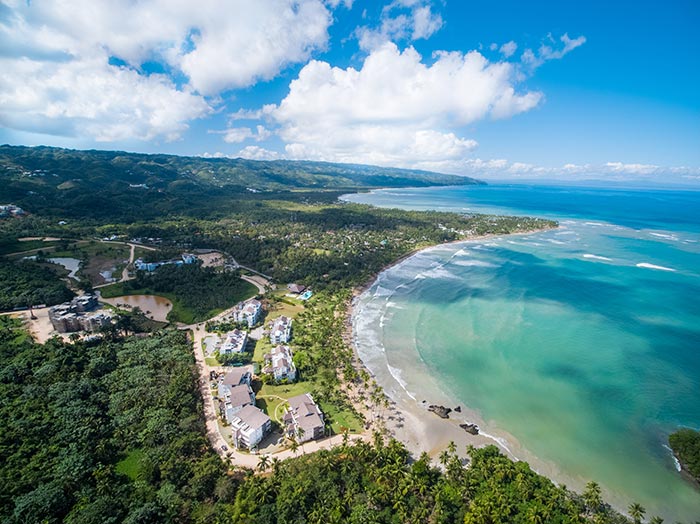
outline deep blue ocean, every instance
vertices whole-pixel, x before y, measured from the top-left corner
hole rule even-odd
[[[636,500],[647,508],[647,514],[688,522],[700,519],[700,492],[680,476],[666,443],[669,434],[680,427],[700,428],[700,192],[514,185],[466,186],[462,187],[378,190],[371,193],[348,195],[342,199],[385,207],[537,216],[559,220],[560,229],[523,236],[512,236],[441,246],[418,254],[382,274],[357,305],[356,314],[364,318],[361,352],[383,351],[393,376],[400,376],[408,394],[422,388],[416,366],[424,366],[447,393],[477,411],[487,431],[505,436],[533,456],[556,465],[562,479],[579,486],[596,479],[616,506],[622,508]]]

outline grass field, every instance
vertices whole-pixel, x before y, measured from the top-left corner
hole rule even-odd
[[[335,405],[322,402],[320,402],[320,406],[327,418],[331,420],[331,429],[334,434],[340,434],[347,430],[349,433],[357,433],[362,431],[362,423],[353,413],[347,410],[339,410]]]

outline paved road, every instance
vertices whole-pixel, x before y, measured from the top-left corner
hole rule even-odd
[[[107,241],[101,240],[102,243],[110,243],[130,246],[130,255],[128,263],[123,269],[121,278],[118,282],[125,282],[134,278],[134,277],[129,276],[129,267],[134,264],[135,252],[135,248],[138,247],[155,252],[156,248],[145,246],[140,244],[136,244],[129,242]],[[108,286],[115,282],[108,282],[93,287],[96,289]]]
[[[199,377],[198,381],[201,395],[203,399],[207,436],[213,448],[223,460],[230,461],[233,465],[255,469],[257,466],[261,456],[237,451],[221,434],[218,422],[217,409],[210,388],[209,374],[211,370],[221,371],[221,367],[210,367],[206,364],[203,341],[207,335],[205,322],[181,327],[192,332],[192,341]],[[295,453],[288,449],[266,455],[282,460],[307,453],[312,453],[321,449],[330,449],[335,446],[342,444],[342,435],[336,435],[321,440],[304,442]],[[360,440],[371,441],[370,435],[361,434],[349,436],[351,441]],[[229,308],[211,319],[215,321],[224,317],[230,313],[233,308]],[[223,446],[228,448],[225,452]]]

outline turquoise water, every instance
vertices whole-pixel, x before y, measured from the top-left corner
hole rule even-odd
[[[385,190],[343,197],[348,200],[383,206],[532,215],[560,220],[559,230],[443,246],[419,254],[383,273],[357,305],[356,314],[367,319],[362,328],[372,334],[358,339],[363,351],[384,351],[394,376],[401,376],[406,390],[413,395],[422,387],[408,367],[413,353],[449,394],[477,411],[489,430],[502,431],[533,455],[556,464],[564,477],[582,484],[594,478],[619,508],[638,500],[651,516],[657,514],[669,520],[700,520],[700,492],[680,477],[666,444],[669,433],[682,426],[700,428],[700,192],[623,190],[502,185],[481,187]]]

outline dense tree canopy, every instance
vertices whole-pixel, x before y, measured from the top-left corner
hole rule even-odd
[[[669,437],[669,443],[675,454],[681,462],[684,468],[700,482],[700,431],[693,430],[688,428],[684,428],[677,431]]]
[[[20,261],[16,262],[0,257],[0,310],[10,310],[14,308],[42,304],[52,305],[69,300],[74,295],[60,279],[54,271],[29,261]]]

